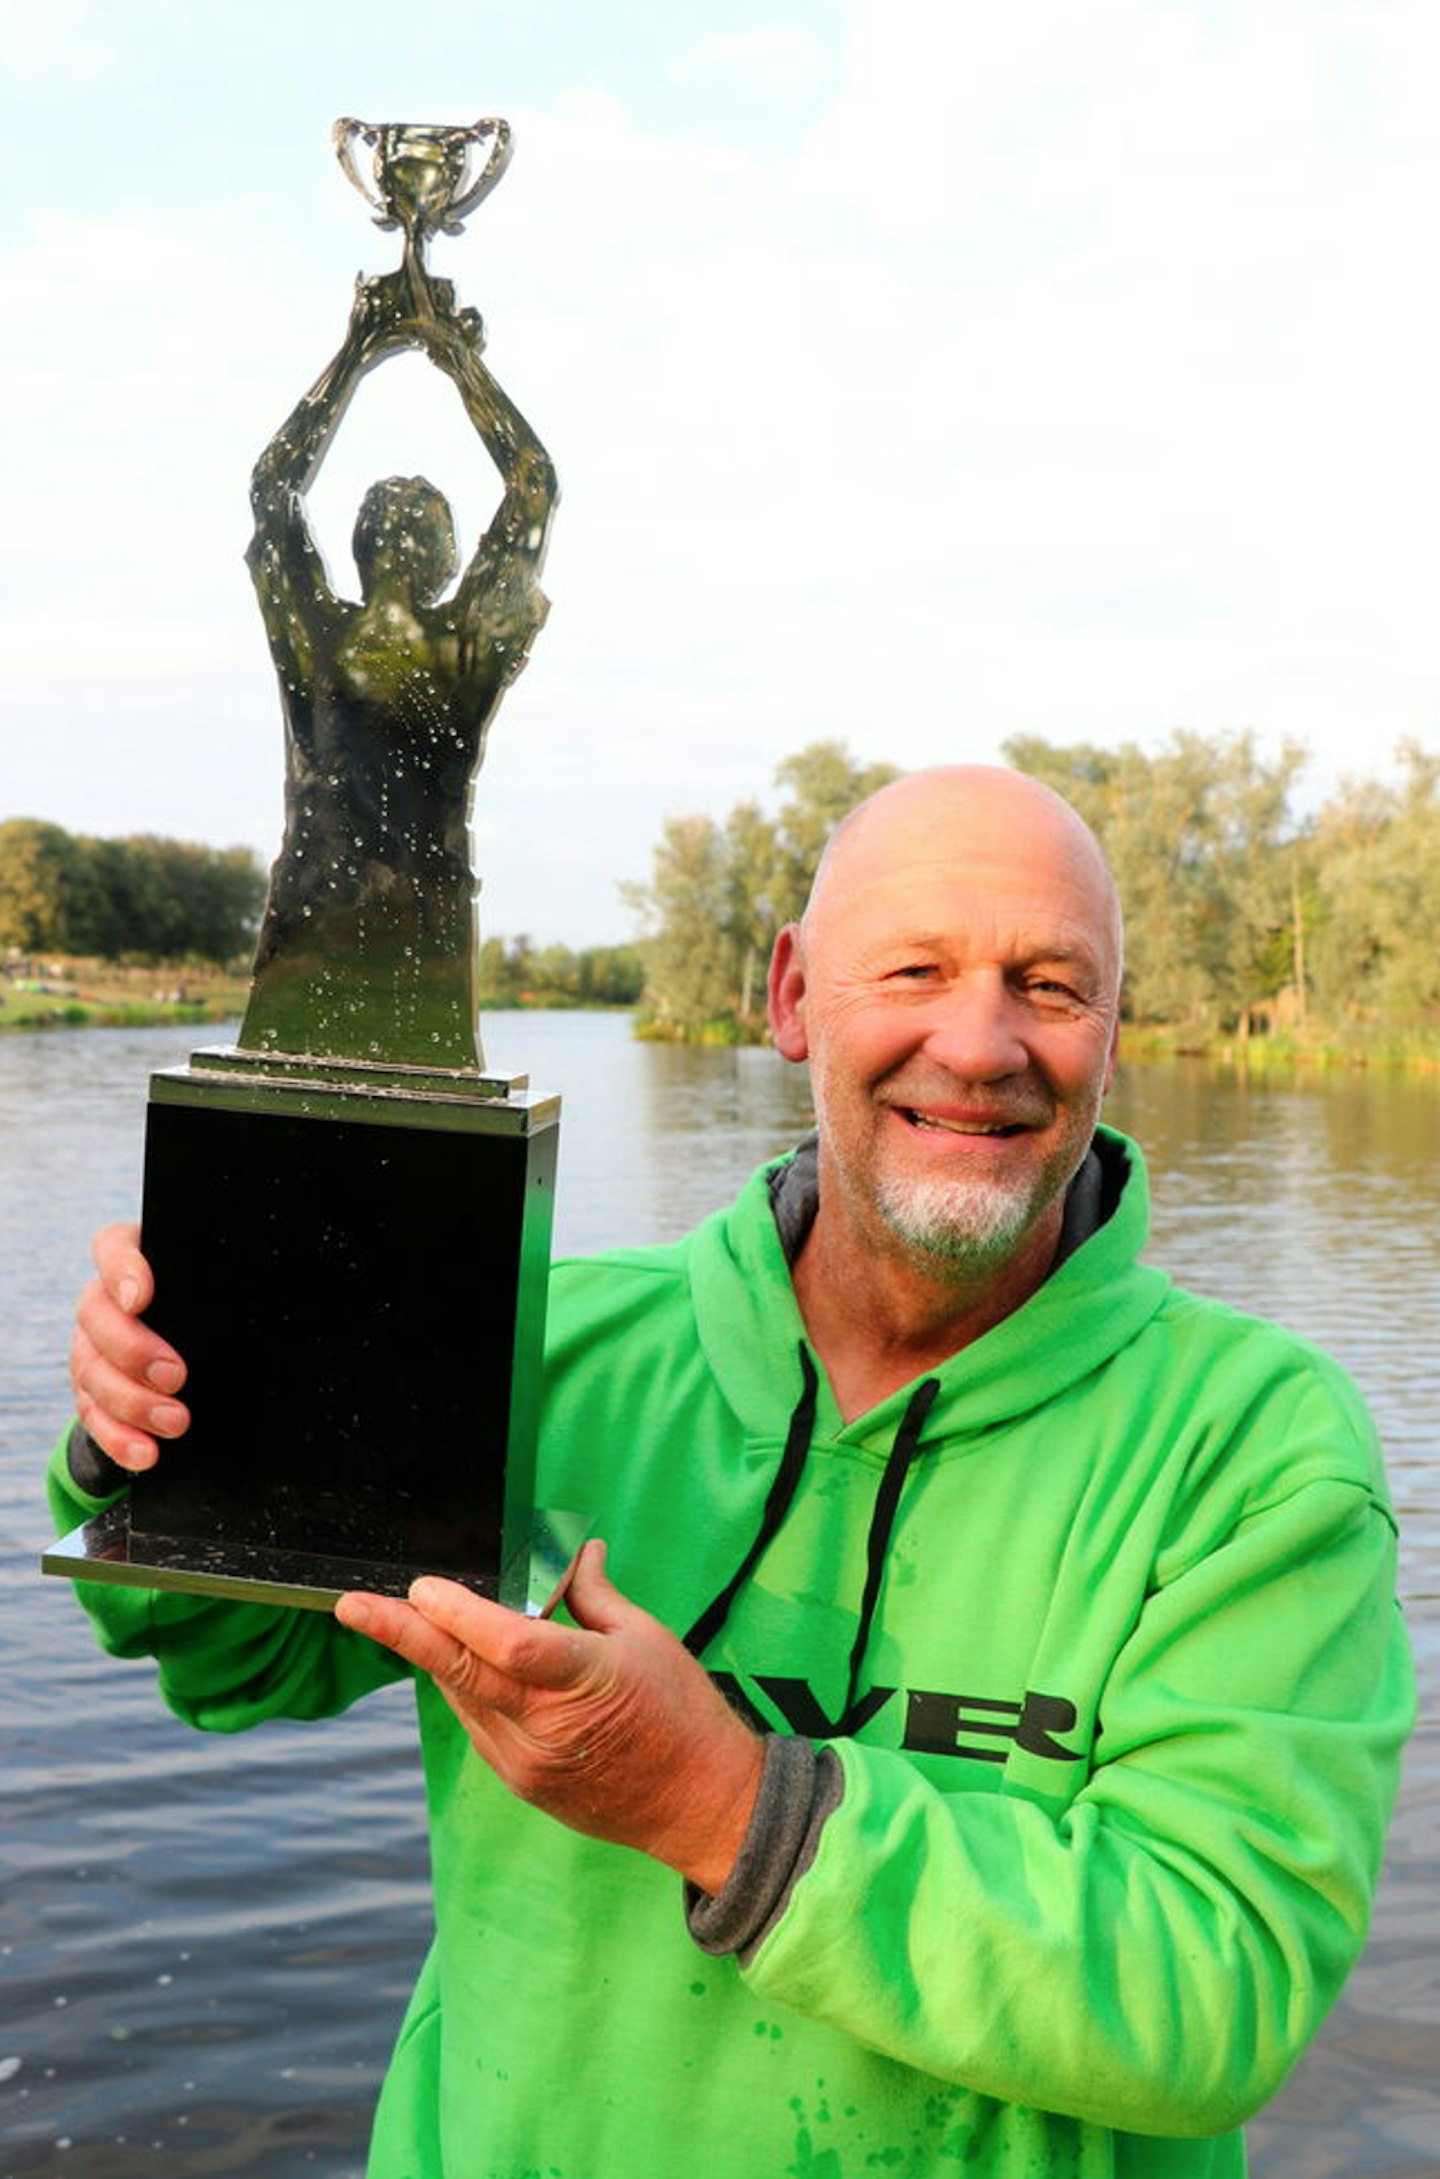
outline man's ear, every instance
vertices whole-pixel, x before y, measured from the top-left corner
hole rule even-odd
[[[1102,1092],[1108,1093],[1113,1084],[1118,1058],[1120,1031],[1119,1011],[1117,1003],[1116,1016],[1111,1031]]]
[[[774,945],[768,976],[768,1014],[774,1044],[784,1057],[798,1063],[809,1058],[809,1046],[804,1024],[805,977],[800,930],[798,924],[788,924],[780,931]]]

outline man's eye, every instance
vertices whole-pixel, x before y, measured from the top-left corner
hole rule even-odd
[[[905,964],[890,972],[890,980],[923,980],[934,976],[937,972],[933,964],[916,962]]]

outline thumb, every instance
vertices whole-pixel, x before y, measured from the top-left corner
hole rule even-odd
[[[592,1539],[583,1546],[566,1593],[565,1602],[570,1615],[580,1628],[601,1634],[614,1634],[648,1620],[647,1616],[610,1582],[606,1568],[608,1548],[604,1540]]]
[[[153,1299],[153,1278],[147,1261],[140,1250],[140,1230],[134,1223],[115,1223],[101,1230],[93,1239],[92,1254],[103,1288],[127,1315],[138,1315]]]

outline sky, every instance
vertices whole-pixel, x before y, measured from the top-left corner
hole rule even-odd
[[[489,365],[548,445],[563,484],[545,575],[551,618],[495,720],[474,803],[483,931],[583,947],[635,935],[619,886],[645,877],[665,818],[770,797],[776,764],[821,737],[904,767],[996,758],[1010,735],[1157,747],[1178,729],[1308,746],[1307,795],[1319,801],[1346,775],[1383,776],[1402,738],[1440,747],[1434,226],[1440,199],[1440,10],[1427,0],[654,0],[432,0],[412,14],[388,0],[0,0],[0,456],[0,809],[92,834],[156,833],[275,855],[282,822],[283,746],[274,677],[244,564],[251,464],[342,337],[354,278],[399,261],[332,156],[331,122],[510,120],[516,148],[507,176],[431,262],[486,319]],[[309,511],[338,589],[357,594],[348,530],[372,477],[419,469],[451,496],[469,550],[499,485],[440,374],[406,356],[368,378],[312,491]]]

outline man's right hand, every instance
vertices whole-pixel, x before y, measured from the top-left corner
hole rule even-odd
[[[100,1231],[92,1246],[98,1276],[88,1284],[80,1298],[70,1352],[71,1377],[77,1415],[87,1432],[118,1465],[135,1473],[153,1466],[159,1456],[159,1441],[178,1439],[189,1425],[189,1411],[176,1396],[184,1384],[187,1369],[173,1348],[138,1320],[153,1297],[153,1276],[140,1248],[138,1226],[117,1223]]]

